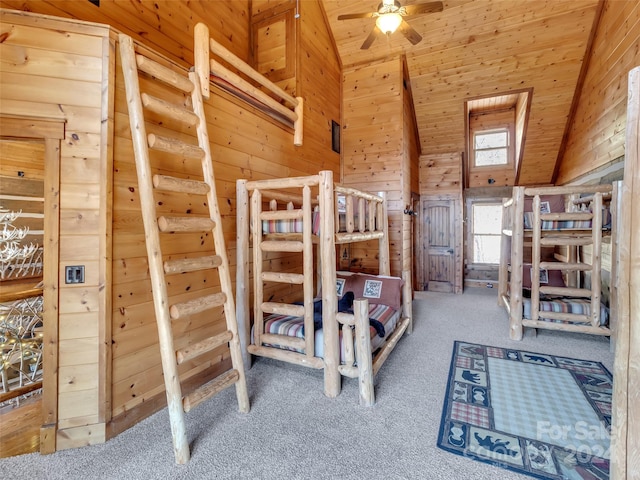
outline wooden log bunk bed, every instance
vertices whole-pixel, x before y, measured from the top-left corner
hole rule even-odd
[[[389,276],[389,256],[388,227],[385,197],[335,185],[332,171],[323,171],[316,175],[257,181],[237,180],[237,302],[241,339],[248,353],[324,370],[324,388],[326,396],[335,397],[340,391],[341,375],[359,379],[360,404],[371,406],[375,403],[373,378],[404,333],[412,328],[410,281]],[[336,245],[371,240],[379,240],[379,276],[369,276],[361,274],[339,275],[336,271]],[[302,267],[294,271],[272,271],[271,258],[275,252],[302,253]],[[353,311],[340,311],[348,291],[354,292]],[[249,256],[251,236],[253,283],[249,285]],[[283,287],[288,293],[272,300],[274,288]],[[254,295],[252,329],[249,302],[250,286]],[[317,257],[314,262],[314,245],[317,245]]]
[[[601,280],[603,236],[612,236],[612,211],[607,204],[616,205],[610,198],[617,195],[617,183],[613,185],[545,187],[534,188],[514,187],[512,197],[504,202],[501,259],[499,271],[499,300],[509,313],[510,339],[522,340],[524,327],[539,328],[611,336],[608,308],[602,303]],[[585,259],[585,246],[591,249],[590,260]],[[587,280],[584,274],[590,274]]]

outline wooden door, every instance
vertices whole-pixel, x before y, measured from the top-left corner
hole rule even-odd
[[[459,263],[460,253],[459,218],[460,201],[455,198],[441,198],[423,199],[422,203],[423,257],[423,285],[425,290],[450,293],[459,293],[461,289],[461,276],[458,271],[460,267]]]

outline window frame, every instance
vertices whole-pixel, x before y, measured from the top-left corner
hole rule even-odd
[[[472,171],[479,170],[498,170],[515,168],[515,139],[514,135],[515,129],[515,122],[505,123],[501,122],[500,124],[492,125],[488,128],[470,128],[470,168]],[[507,162],[505,163],[489,165],[478,165],[476,162],[476,156],[475,139],[478,134],[490,134],[504,131],[507,132],[507,146],[505,147],[507,151]]]
[[[473,164],[474,168],[486,168],[484,167],[500,168],[507,167],[510,163],[510,150],[512,141],[509,127],[502,127],[500,128],[494,128],[486,130],[478,130],[473,132],[472,135]],[[481,135],[489,135],[496,134],[499,133],[506,133],[506,146],[487,148],[476,148],[476,138]],[[505,163],[500,163],[484,165],[479,165],[477,162],[477,152],[482,151],[491,151],[493,150],[502,150],[506,151],[505,159]]]
[[[497,234],[476,234],[474,220],[474,207],[479,206],[493,206],[502,208],[502,201],[499,199],[479,199],[469,199],[467,206],[467,222],[468,226],[467,241],[467,253],[468,265],[488,267],[492,268],[496,268],[500,265],[501,245],[499,247],[497,258],[497,262],[475,262],[475,241],[476,235],[489,236],[496,237],[501,240],[502,232],[502,215],[500,215],[500,227]]]

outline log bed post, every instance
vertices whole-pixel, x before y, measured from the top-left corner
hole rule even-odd
[[[540,212],[541,204],[540,195],[536,194],[533,198],[532,209],[533,210],[532,241],[531,269],[530,270],[531,278],[530,319],[535,322],[539,320],[540,290],[540,269],[541,247],[541,237],[542,233]],[[522,282],[519,287],[522,291]],[[524,238],[520,241],[524,242]]]
[[[320,252],[322,276],[322,288],[323,296],[322,301],[324,341],[324,360],[325,364],[324,377],[324,390],[327,397],[334,398],[339,394],[341,385],[341,376],[338,369],[340,360],[338,324],[336,318],[337,309],[336,280],[336,256],[334,238],[334,228],[335,224],[333,175],[333,171],[320,171],[319,176],[320,236]]]
[[[593,212],[592,227],[592,256],[591,263],[592,267],[591,278],[591,282],[592,286],[601,286],[601,263],[602,241],[602,223],[603,201],[601,192],[595,192],[592,208]],[[591,288],[591,323],[593,327],[600,327],[600,319],[601,288]]]
[[[305,332],[313,332],[314,314],[314,281],[313,248],[312,205],[312,199],[311,190],[309,185],[304,185],[303,188],[303,249],[303,302],[305,306]],[[315,353],[315,334],[305,334],[305,352],[309,357],[313,357]]]
[[[250,341],[250,315],[249,290],[248,286],[249,278],[249,203],[248,192],[246,187],[247,180],[242,179],[237,181],[236,187],[237,217],[237,222],[236,247],[237,251],[236,280],[236,316],[238,324],[239,337],[244,365],[247,369],[251,368],[251,356],[248,352],[247,348]]]
[[[513,340],[521,340],[523,336],[522,315],[523,317],[522,300],[523,271],[524,209],[524,187],[514,187],[513,191],[514,205],[512,208],[512,240],[511,263],[510,298],[510,338]]]
[[[262,275],[262,254],[260,244],[262,240],[262,226],[260,218],[260,214],[262,210],[262,194],[258,189],[254,189],[251,196],[250,202],[250,221],[251,235],[253,240],[252,244],[253,250],[252,258],[254,282],[253,307],[254,317],[253,342],[258,347],[262,346],[262,342],[261,338],[264,327],[264,316],[262,308],[262,304],[264,296],[264,287],[261,279]]]
[[[375,397],[373,383],[373,366],[370,336],[369,314],[369,305],[367,299],[360,298],[355,300],[353,305],[356,334],[356,353],[358,368],[359,390],[359,397],[360,405],[367,406],[373,406],[375,402]]]
[[[378,203],[378,224],[377,229],[382,231],[383,233],[379,240],[379,275],[390,275],[390,256],[389,241],[388,222],[387,199],[386,192],[380,192],[379,195],[383,198],[382,202]]]
[[[509,260],[510,258],[511,239],[507,232],[511,233],[512,227],[511,209],[513,204],[512,199],[503,199],[502,224],[501,242],[499,272],[498,293],[498,305],[508,307],[506,299],[508,292]]]

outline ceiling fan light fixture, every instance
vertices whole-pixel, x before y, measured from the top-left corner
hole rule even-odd
[[[402,22],[402,16],[397,13],[385,13],[377,17],[376,22],[377,27],[385,34],[391,34],[395,32],[398,28]]]

